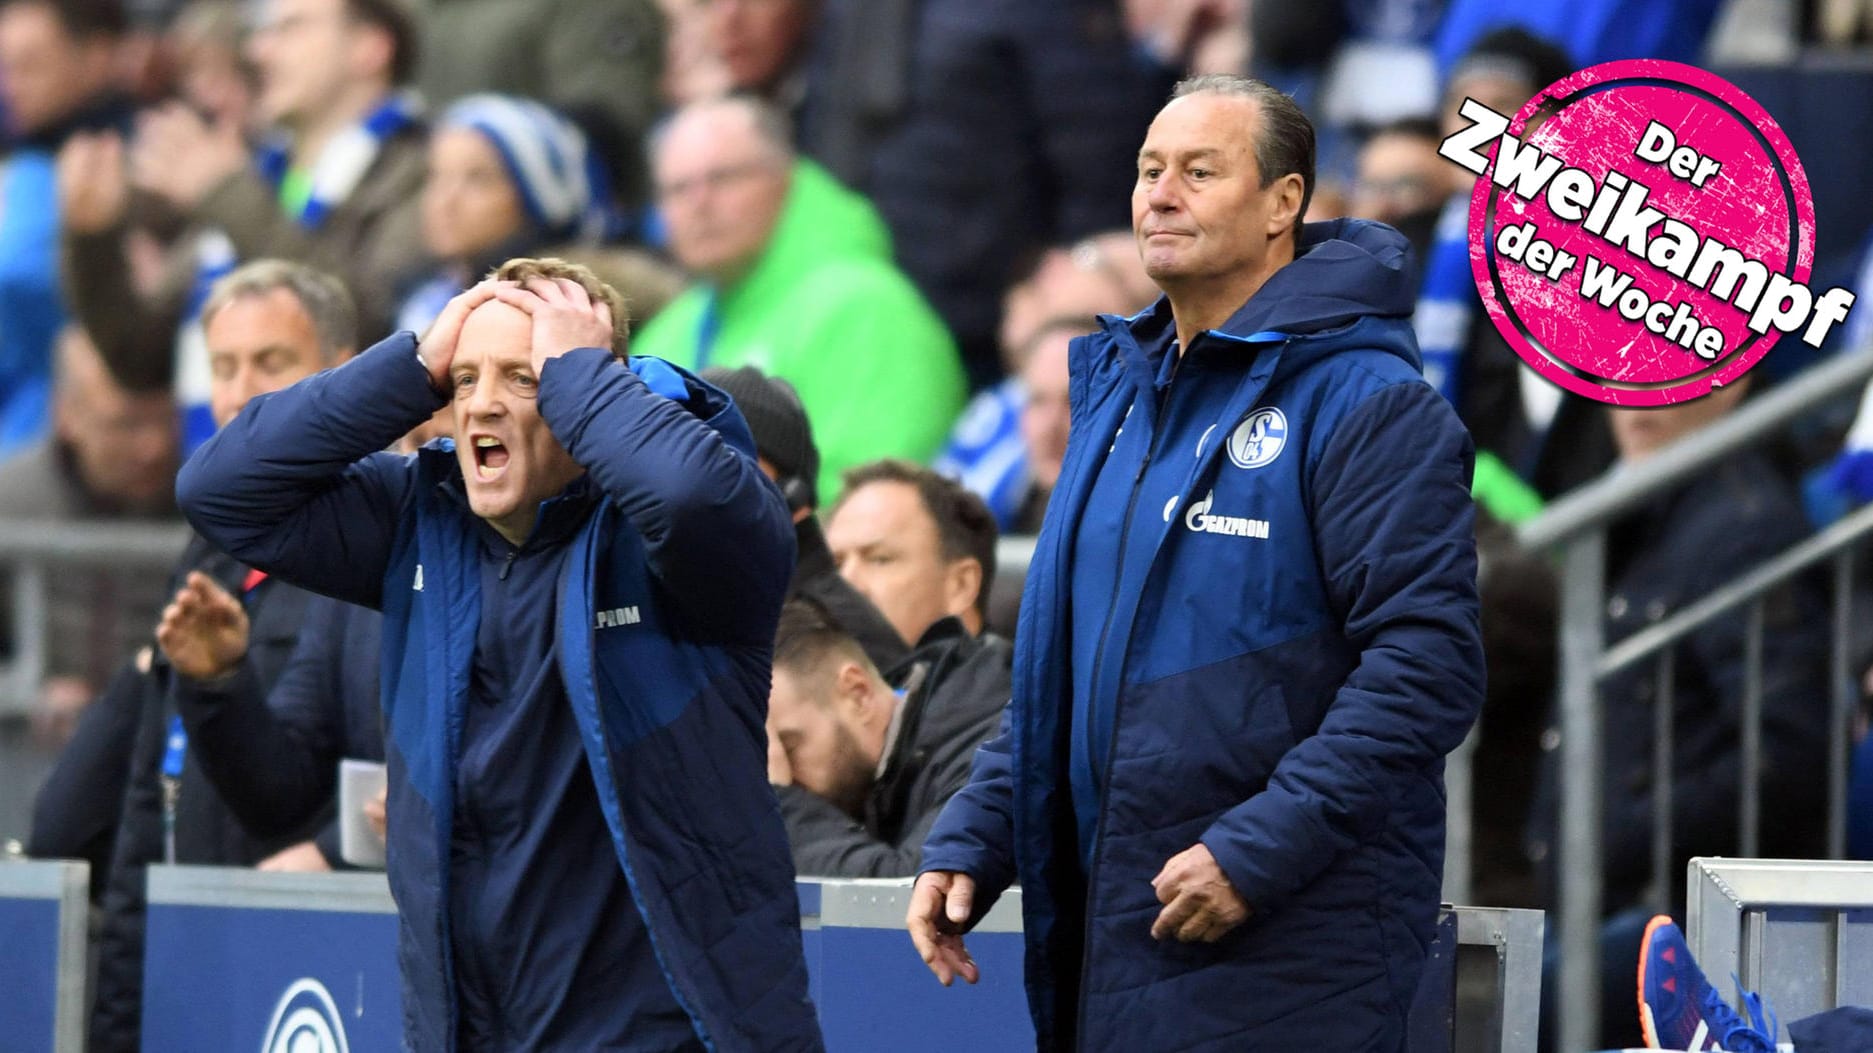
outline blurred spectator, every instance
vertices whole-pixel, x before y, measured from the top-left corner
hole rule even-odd
[[[1448,0],[1435,40],[1438,67],[1448,72],[1488,32],[1513,27],[1552,40],[1572,55],[1581,68],[1621,59],[1662,59],[1694,65],[1703,61],[1705,43],[1723,5],[1722,0],[1577,0],[1568,4],[1540,5],[1513,0]],[[1536,84],[1536,90],[1546,87],[1550,80]]]
[[[967,782],[976,748],[994,734],[1011,691],[1012,645],[997,636],[971,637],[954,618],[943,619],[905,665],[885,678],[853,639],[814,604],[799,600],[784,607],[775,642],[773,680],[768,709],[769,777],[775,787],[799,874],[830,877],[898,877],[916,874],[924,837],[946,801]]]
[[[996,338],[1000,294],[1010,286],[1027,252],[1126,225],[1125,200],[1135,176],[1137,143],[1176,74],[1140,59],[1113,0],[824,0],[802,111],[801,148],[875,203],[891,230],[899,260],[955,334],[974,387],[988,386],[1002,375]]]
[[[1486,667],[1485,696],[1472,759],[1472,785],[1483,791],[1472,794],[1472,900],[1489,906],[1539,908],[1542,904],[1523,839],[1542,757],[1541,736],[1550,717],[1548,700],[1554,696],[1557,595],[1555,567],[1545,552],[1522,549],[1512,528],[1479,506],[1476,518],[1480,622]]]
[[[176,86],[179,97],[215,124],[247,127],[254,117],[257,86],[255,69],[242,53],[246,29],[242,7],[236,0],[193,0],[178,13],[169,33],[169,47],[174,57]]]
[[[1599,475],[1614,461],[1614,447],[1600,403],[1565,393],[1524,366],[1481,309],[1469,258],[1468,214],[1472,179],[1452,174],[1456,184],[1436,222],[1432,243],[1423,260],[1423,282],[1413,320],[1427,379],[1453,403],[1480,450],[1495,457],[1549,499]],[[1518,28],[1485,34],[1458,65],[1443,95],[1443,132],[1447,135],[1469,124],[1457,114],[1464,99],[1470,97],[1511,116],[1542,87],[1569,74],[1574,67],[1564,52]],[[1502,519],[1515,517],[1493,490],[1478,490],[1478,498]]]
[[[929,631],[946,617],[958,618],[972,636],[983,633],[989,584],[995,573],[997,530],[986,506],[978,496],[929,469],[901,461],[883,459],[846,472],[845,489],[829,514],[825,535],[841,574],[877,607],[905,641],[918,648]]]
[[[1072,315],[1052,318],[1033,331],[1014,356],[1015,375],[998,387],[977,397],[953,432],[948,446],[933,467],[941,474],[951,475],[985,500],[1001,531],[1022,535],[1037,534],[1064,455],[1068,429],[1068,347],[1073,338],[1098,329],[1097,318]]]
[[[1692,856],[1737,855],[1749,614],[1740,608],[1699,629],[1671,650],[1673,719],[1671,855],[1663,874],[1652,874],[1654,711],[1657,701],[1655,664],[1647,661],[1606,679],[1601,686],[1604,751],[1604,961],[1628,969],[1636,956],[1638,930],[1654,911],[1647,897],[1649,879],[1663,883],[1661,894],[1682,911],[1686,861]],[[1607,536],[1605,639],[1612,646],[1664,620],[1801,540],[1807,532],[1797,495],[1764,456],[1742,452],[1677,491],[1654,500],[1612,527]],[[1762,598],[1760,857],[1813,859],[1825,850],[1825,781],[1815,777],[1827,758],[1827,622],[1820,584],[1803,576]],[[1709,425],[1734,408],[1750,384],[1747,379],[1666,409],[1608,409],[1622,464],[1639,461]],[[1551,903],[1557,864],[1559,730],[1551,726],[1543,735],[1539,792],[1526,847]],[[1631,1012],[1607,1012],[1602,1046],[1632,1046],[1639,1038]]]
[[[1030,507],[1031,516],[1022,516],[1027,484],[1022,418],[1029,399],[1020,374],[1029,366],[1029,352],[1043,328],[1052,328],[1065,319],[1078,319],[1080,334],[1097,329],[1096,314],[1130,315],[1150,304],[1160,293],[1144,271],[1131,230],[1121,230],[1088,237],[1068,248],[1049,249],[1037,259],[1033,272],[1012,286],[1005,297],[999,337],[1009,378],[974,396],[954,426],[934,466],[942,474],[954,476],[986,500],[1001,530],[1018,534],[1036,532],[1042,507]],[[1013,623],[992,615],[993,623],[1010,629]]]
[[[126,22],[119,0],[5,0],[0,5],[0,96],[14,145],[0,168],[0,317],[6,320],[0,328],[0,457],[38,438],[45,432],[53,343],[64,321],[58,278],[57,255],[60,203],[55,176],[55,154],[66,140],[83,131],[126,128],[130,117],[129,105],[116,86],[115,60]]]
[[[799,64],[823,0],[697,0],[696,8],[701,11],[712,52],[724,68],[730,90],[763,96],[790,111],[798,106],[805,88]]]
[[[196,317],[208,286],[242,259],[273,257],[305,261],[344,278],[359,305],[361,330],[372,335],[388,331],[398,294],[424,267],[418,198],[424,172],[424,134],[410,97],[397,91],[414,65],[412,25],[399,0],[276,0],[247,46],[259,74],[258,120],[279,130],[252,161],[232,102],[210,120],[180,102],[144,115],[126,168],[126,149],[115,135],[74,140],[60,159],[60,177],[66,203],[65,278],[71,303],[120,381],[137,390],[165,387],[179,379],[184,408],[192,412],[190,446],[211,431],[197,401],[206,393],[188,380],[204,363]],[[155,291],[140,296],[126,258],[131,184],[182,214],[193,229],[175,242]]]
[[[192,592],[194,601],[167,610],[157,636],[171,660],[184,647],[207,657],[203,666],[173,680],[171,693],[198,762],[217,794],[252,837],[276,837],[303,832],[309,821],[333,811],[340,760],[350,758],[382,762],[385,757],[379,696],[381,615],[375,611],[318,595],[306,603],[297,643],[269,692],[259,680],[259,667],[249,657],[251,626],[239,601],[210,581]],[[262,870],[317,871],[343,868],[338,818],[332,815],[312,840],[286,847],[258,863]]]
[[[817,516],[819,505],[819,455],[804,408],[790,383],[764,375],[756,366],[733,368],[714,367],[703,371],[701,377],[728,393],[746,418],[756,446],[759,466],[780,488],[793,517],[796,543],[796,561],[786,598],[803,598],[816,604],[842,633],[856,640],[876,669],[892,669],[906,657],[910,648],[877,608],[839,574]]]
[[[1306,3],[1293,0],[1267,0],[1250,4],[1255,68],[1309,103],[1319,127],[1318,160],[1323,182],[1350,174],[1360,133],[1403,119],[1429,117],[1435,112],[1441,78],[1431,46],[1442,13],[1443,1],[1406,0]],[[1309,210],[1308,220],[1329,217]]]
[[[160,653],[151,662],[127,766],[129,772],[106,892],[97,989],[89,1048],[100,1053],[137,1048],[140,1021],[145,867],[152,862],[250,866],[307,840],[327,818],[318,815],[302,829],[268,837],[250,835],[210,782],[189,742],[177,708],[178,673]],[[212,409],[218,426],[232,420],[253,396],[280,390],[351,355],[357,338],[356,314],[341,282],[301,264],[264,259],[237,269],[212,286],[203,313],[213,377]],[[241,600],[250,626],[246,658],[262,691],[275,684],[300,632],[310,593],[246,568],[196,538],[184,555],[173,580],[174,588],[203,589],[209,582]],[[44,799],[48,793],[82,813],[85,771],[67,771],[63,763],[44,789],[37,821],[58,821]],[[80,756],[107,758],[109,753],[87,742]]]
[[[732,89],[727,67],[717,52],[712,38],[708,0],[658,0],[668,24],[663,75],[660,84],[660,94],[667,107],[674,110],[695,102],[729,93]]]
[[[1123,228],[1094,235],[1066,247],[1050,248],[1039,256],[1032,271],[1013,284],[1005,294],[999,338],[1005,356],[1026,345],[1040,326],[1062,316],[1130,315],[1150,305],[1162,293],[1145,272],[1132,230]],[[1004,357],[1004,366],[1011,372],[1019,371],[1016,363]]]
[[[1441,135],[1436,121],[1412,117],[1376,130],[1361,147],[1356,160],[1357,172],[1350,208],[1352,216],[1388,223],[1409,237],[1421,263],[1429,247],[1439,209],[1455,190],[1457,168],[1438,154]]]
[[[1212,73],[1243,74],[1248,72],[1251,42],[1249,28],[1249,0],[1124,0],[1123,7],[1127,30],[1140,47],[1171,74],[1192,76]]]
[[[53,435],[0,464],[0,520],[40,520],[62,522],[104,519],[171,520],[180,525],[172,494],[177,462],[177,429],[173,402],[166,393],[134,395],[115,383],[82,330],[69,325],[59,337],[54,366]],[[147,636],[166,599],[167,573],[131,572],[100,566],[54,565],[45,576],[44,675],[49,679],[42,692],[50,747],[62,745],[83,706]]]
[[[736,98],[695,104],[674,117],[657,142],[654,161],[657,191],[675,257],[703,280],[643,329],[632,350],[690,367],[754,365],[793,384],[808,412],[823,461],[817,484],[831,493],[844,469],[881,455],[924,460],[934,454],[962,402],[964,383],[953,345],[941,322],[889,258],[889,237],[870,204],[829,177],[817,164],[794,157],[781,119],[771,107],[752,99]]]
[[[540,100],[580,124],[610,168],[612,187],[623,205],[641,204],[646,192],[641,144],[659,113],[659,85],[664,72],[666,23],[658,0],[419,0],[422,47],[417,82],[426,103],[441,108],[470,93],[495,92]]]
[[[578,127],[546,107],[527,99],[480,93],[460,99],[439,116],[428,143],[428,167],[422,195],[422,232],[426,250],[442,263],[438,272],[403,300],[394,327],[423,333],[448,301],[508,258],[559,254],[540,250],[572,241],[597,242],[616,225],[604,172]]]

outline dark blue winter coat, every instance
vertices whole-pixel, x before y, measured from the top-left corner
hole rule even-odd
[[[1072,434],[1023,596],[1010,731],[981,750],[971,784],[950,803],[925,847],[922,868],[966,871],[981,885],[980,909],[1017,878],[1024,892],[1027,989],[1041,1047],[1116,1051],[1389,1050],[1398,1046],[1439,903],[1444,825],[1443,756],[1462,740],[1480,707],[1483,682],[1470,499],[1471,443],[1452,412],[1421,377],[1408,319],[1413,293],[1403,237],[1380,224],[1347,221],[1307,226],[1300,253],[1223,326],[1193,338],[1179,367],[1184,383],[1222,386],[1213,417],[1193,422],[1161,419],[1152,349],[1165,353],[1173,322],[1166,302],[1075,342],[1070,353]],[[1121,574],[1111,607],[1128,627],[1111,635],[1122,652],[1090,874],[1079,865],[1067,770],[1073,635],[1103,628],[1069,624],[1075,536],[1095,481],[1121,426],[1153,431],[1153,457],[1187,474],[1147,546],[1124,557],[1149,562],[1145,574]],[[1148,932],[1160,909],[1150,882],[1166,861],[1201,840],[1254,913],[1216,944],[1154,943]]]
[[[764,721],[772,638],[793,558],[790,522],[779,492],[760,474],[745,421],[722,392],[655,360],[635,358],[628,369],[601,349],[580,349],[547,363],[537,386],[541,416],[605,496],[559,557],[556,621],[558,660],[617,856],[672,991],[710,1050],[817,1050],[822,1045],[807,985],[791,859],[775,797],[766,780]],[[390,784],[390,878],[399,909],[406,1040],[416,1050],[455,1048],[456,1008],[448,913],[453,770],[479,620],[478,525],[456,491],[460,473],[447,442],[409,456],[375,453],[441,406],[407,332],[390,338],[352,362],[253,403],[185,466],[178,483],[179,504],[206,535],[286,579],[383,611],[384,699]]]

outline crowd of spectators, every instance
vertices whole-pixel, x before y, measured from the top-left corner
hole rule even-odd
[[[1524,370],[1476,303],[1467,242],[1471,177],[1435,152],[1466,96],[1510,113],[1553,79],[1609,57],[1697,58],[1721,5],[1704,0],[1536,5],[1490,0],[1318,4],[1261,0],[151,0],[0,0],[0,96],[8,146],[0,171],[0,519],[175,521],[172,481],[179,462],[243,406],[399,329],[423,330],[448,299],[512,256],[575,259],[624,294],[633,350],[694,369],[735,397],[794,516],[799,560],[776,647],[769,765],[804,874],[912,874],[921,837],[1007,701],[1020,572],[996,568],[997,537],[1038,533],[1069,439],[1072,339],[1155,301],[1128,228],[1127,200],[1146,123],[1180,75],[1251,71],[1297,94],[1321,126],[1320,183],[1308,220],[1351,216],[1396,225],[1418,250],[1416,329],[1425,372],[1474,434],[1490,686],[1478,757],[1477,890],[1493,904],[1552,904],[1554,572],[1509,530],[1576,487],[1709,424],[1745,395],[1741,386],[1692,410],[1613,414]],[[36,805],[29,852],[90,858],[108,914],[94,1049],[133,1044],[141,866],[159,860],[316,869],[342,865],[330,809],[337,758],[382,756],[369,698],[376,666],[375,615],[253,576],[196,542],[174,567],[147,573],[61,567],[47,583],[45,679],[34,701],[42,750],[64,750]],[[1816,486],[1873,498],[1846,461],[1832,470],[1810,456],[1753,455],[1640,509],[1610,533],[1606,638],[1624,639],[1808,533]],[[1740,618],[1678,649],[1675,857],[1733,851],[1742,686]],[[1813,771],[1825,767],[1823,595],[1803,581],[1770,598],[1763,651],[1765,813],[1813,814]],[[1608,793],[1608,914],[1648,896],[1652,679],[1610,681]],[[165,602],[214,611],[240,634],[204,642],[165,621]],[[1775,823],[1778,852],[1820,854],[1819,828]],[[172,724],[193,747],[164,767]]]

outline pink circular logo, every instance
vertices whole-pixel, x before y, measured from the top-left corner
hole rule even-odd
[[[1610,62],[1578,72],[1540,92],[1511,120],[1469,100],[1462,113],[1472,126],[1444,141],[1443,154],[1479,174],[1470,209],[1471,263],[1485,309],[1511,346],[1540,374],[1566,389],[1604,402],[1628,406],[1662,405],[1697,398],[1754,366],[1785,333],[1818,345],[1832,325],[1844,319],[1854,297],[1840,288],[1817,295],[1805,286],[1813,263],[1814,213],[1810,189],[1794,151],[1775,121],[1741,90],[1709,72],[1663,60]]]

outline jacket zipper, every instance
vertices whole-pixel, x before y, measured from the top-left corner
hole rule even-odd
[[[1098,863],[1097,847],[1102,837],[1108,809],[1105,779],[1116,751],[1119,708],[1122,703],[1123,671],[1121,667],[1114,692],[1112,733],[1108,740],[1103,763],[1094,769],[1098,806],[1090,864],[1087,868],[1082,923],[1082,958],[1079,971],[1075,1039],[1076,1048],[1084,1048],[1086,1019],[1086,1000],[1084,995],[1091,948],[1092,897]],[[1164,418],[1183,356],[1179,353],[1170,377],[1158,399],[1157,411],[1152,422],[1154,431],[1133,482],[1121,528],[1122,532],[1116,561],[1122,582],[1131,524],[1143,479],[1165,434]],[[1097,687],[1106,647],[1117,608],[1115,603],[1108,611],[1095,653],[1092,686]],[[1092,720],[1088,719],[1084,730],[1089,760],[1093,755]]]

